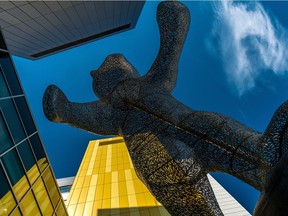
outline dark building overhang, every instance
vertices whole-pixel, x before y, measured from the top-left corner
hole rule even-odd
[[[11,54],[14,55],[34,60],[93,41],[99,39],[134,28],[142,11],[144,5],[144,1],[0,1],[0,23],[6,42]]]

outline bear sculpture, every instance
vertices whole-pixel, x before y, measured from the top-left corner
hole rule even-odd
[[[287,200],[287,178],[281,174],[286,173],[287,147],[287,117],[288,111],[287,102],[282,105],[275,113],[267,129],[263,134],[255,131],[232,119],[220,114],[193,110],[175,99],[171,93],[176,84],[179,59],[190,24],[190,15],[188,10],[182,3],[166,1],[159,4],[157,11],[157,20],[160,31],[160,49],[157,57],[147,74],[141,77],[137,70],[120,54],[109,55],[98,69],[91,72],[93,79],[93,89],[99,100],[88,103],[78,103],[70,102],[59,88],[53,85],[48,87],[43,98],[43,106],[46,117],[51,121],[68,124],[96,134],[105,135],[117,135],[123,136],[138,176],[149,189],[160,203],[168,210],[171,215],[223,215],[207,178],[207,172],[225,172],[238,178],[260,191],[262,195],[255,211],[255,215],[288,215],[287,205],[279,200]],[[277,182],[281,182],[283,189],[277,192]],[[278,197],[280,191],[282,195]]]

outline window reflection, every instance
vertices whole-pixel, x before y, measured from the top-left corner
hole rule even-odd
[[[36,129],[31,115],[24,96],[20,97],[18,97],[14,99],[15,102],[19,113],[23,123],[26,131],[28,135],[30,135],[36,131]]]
[[[41,214],[39,210],[34,197],[31,191],[29,191],[25,196],[20,203],[21,211],[22,209],[23,214],[29,216],[27,215],[36,216],[40,216]]]
[[[1,66],[0,68],[0,97],[5,97],[10,96],[9,91],[6,84],[2,70]]]
[[[16,74],[8,53],[1,53],[0,64],[7,80],[9,86],[13,95],[19,95],[23,94]]]
[[[38,205],[39,204],[41,211],[43,215],[52,215],[53,213],[53,208],[48,195],[45,187],[41,178],[39,178],[36,182],[33,187],[33,190],[37,200]]]
[[[37,163],[41,171],[43,171],[48,164],[48,163],[44,150],[42,146],[42,144],[38,135],[39,134],[35,134],[29,139],[31,143],[33,150],[37,160]]]
[[[13,145],[13,141],[12,141],[7,128],[3,118],[1,110],[0,111],[0,138],[1,142],[0,149],[0,154],[2,153],[10,147],[14,146]]]
[[[19,210],[18,208],[14,210],[9,216],[22,216],[22,215]]]
[[[36,164],[36,162],[29,144],[27,141],[22,142],[17,148],[21,158],[22,158],[23,163],[26,170],[26,173],[31,184],[34,183],[34,182],[40,174],[38,168]]]
[[[8,125],[8,127],[10,130],[15,143],[17,143],[24,139],[25,138],[25,134],[18,115],[14,105],[12,99],[3,99],[5,100],[0,100],[0,106],[3,112]]]
[[[14,199],[10,188],[6,178],[3,171],[1,167],[0,168],[0,181],[1,185],[0,190],[0,215],[8,215],[16,205],[16,203]]]
[[[57,186],[54,179],[51,171],[49,167],[48,170],[47,168],[43,174],[43,178],[47,188],[52,201],[53,206],[56,207],[58,202],[60,198],[60,195],[58,191]]]
[[[15,148],[7,153],[1,158],[5,169],[9,177],[11,184],[12,184],[14,193],[18,200],[20,200],[25,193],[29,188],[28,182],[24,172],[23,168],[16,151]]]
[[[58,206],[56,211],[57,215],[58,216],[66,216],[67,215],[65,209],[65,208],[62,201],[61,201]]]

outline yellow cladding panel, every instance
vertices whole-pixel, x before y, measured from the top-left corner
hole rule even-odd
[[[88,188],[82,188],[78,202],[79,203],[85,203],[86,201],[87,196],[88,192]]]
[[[88,191],[87,198],[86,202],[93,202],[95,197],[96,190],[96,186],[92,186],[90,187],[89,187]]]
[[[118,137],[115,138],[111,138],[93,141],[90,141],[79,169],[67,201],[68,211],[70,216],[77,215],[92,216],[103,215],[117,215],[158,216],[168,216],[169,214],[155,199],[143,183],[138,179],[130,157],[125,144],[122,138]]]
[[[76,204],[74,205],[75,204],[71,204],[67,207],[68,215],[70,216],[74,216],[75,211],[77,206]]]
[[[77,205],[75,213],[75,216],[79,216],[83,215],[85,204],[86,203],[81,203],[77,204]]]
[[[93,202],[86,202],[84,208],[83,216],[84,214],[84,216],[87,215],[87,216],[92,215],[93,207]]]

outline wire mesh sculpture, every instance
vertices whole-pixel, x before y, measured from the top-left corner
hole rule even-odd
[[[225,172],[238,178],[260,191],[267,191],[273,174],[273,168],[287,151],[287,126],[288,104],[284,103],[275,113],[272,120],[264,134],[259,133],[226,116],[210,112],[195,111],[176,100],[171,94],[176,84],[179,57],[189,28],[190,20],[189,10],[181,3],[165,1],[159,4],[157,11],[157,20],[160,31],[160,49],[156,59],[146,75],[140,76],[136,69],[120,54],[109,55],[99,69],[91,72],[93,79],[93,89],[99,100],[89,103],[78,103],[70,102],[59,88],[53,85],[48,87],[43,98],[43,106],[46,117],[51,121],[68,124],[96,134],[105,135],[118,135],[123,136],[138,176],[163,206],[173,215],[223,215],[212,190],[206,175],[210,172]],[[266,195],[256,209],[255,215],[265,215],[265,211],[269,213]]]

